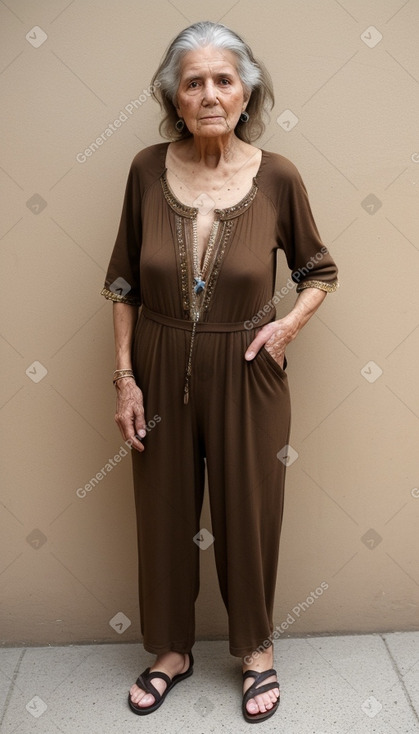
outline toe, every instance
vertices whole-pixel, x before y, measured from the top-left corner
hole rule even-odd
[[[249,714],[264,713],[271,710],[276,704],[279,694],[279,688],[275,688],[255,696],[247,701],[246,708]],[[272,676],[265,682],[276,682],[276,679]],[[248,686],[245,686],[246,690]]]
[[[269,692],[256,696],[248,701],[246,708],[250,714],[263,713],[272,709],[276,702],[278,697],[275,693],[275,691],[269,691]]]
[[[253,714],[257,713],[259,709],[255,699],[249,699],[246,706],[247,711],[251,714]]]
[[[130,688],[130,695],[132,703],[141,706],[151,706],[154,702],[154,696],[146,693],[140,688],[135,684]]]
[[[141,697],[141,696],[144,692],[135,684],[131,686],[130,691],[130,697],[132,702],[137,703]]]
[[[260,712],[262,713],[266,712],[266,711],[268,707],[266,702],[266,698],[264,695],[260,695],[255,697],[255,700]]]
[[[139,706],[143,706],[146,707],[151,706],[154,702],[154,698],[155,697],[150,694],[145,694],[140,700],[138,703]]]

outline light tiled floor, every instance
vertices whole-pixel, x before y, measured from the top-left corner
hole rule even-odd
[[[126,644],[25,648],[5,648],[0,651],[0,697],[2,708],[0,727],[1,734],[129,734],[140,731],[146,733],[240,734],[250,730],[241,713],[241,675],[240,660],[229,655],[227,642],[199,641],[193,648],[195,661],[194,674],[173,689],[160,709],[152,715],[140,717],[133,715],[127,704],[128,689],[139,673],[155,659],[139,645]],[[292,734],[413,734],[419,731],[419,632],[283,639],[275,642],[275,664],[281,684],[281,704],[277,714],[259,726],[258,731]]]

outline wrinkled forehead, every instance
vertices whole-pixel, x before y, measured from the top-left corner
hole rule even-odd
[[[237,58],[233,51],[226,49],[220,49],[208,46],[186,52],[182,59],[180,70],[182,78],[192,75],[200,76],[204,75],[225,73],[237,76]]]

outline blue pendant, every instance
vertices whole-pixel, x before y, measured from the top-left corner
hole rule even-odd
[[[195,294],[199,294],[204,290],[205,286],[205,281],[198,277],[197,277],[195,278],[194,279],[194,290]]]

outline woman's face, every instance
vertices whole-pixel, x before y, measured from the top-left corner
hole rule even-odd
[[[208,46],[187,52],[183,59],[181,67],[181,76],[176,98],[176,109],[179,117],[183,118],[188,129],[195,136],[214,137],[233,132],[241,114],[246,107],[248,99],[244,92],[242,84],[236,68],[236,57],[234,53],[228,50]]]

